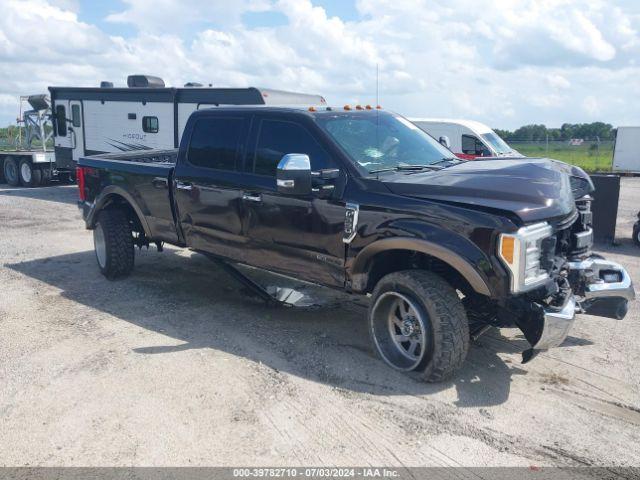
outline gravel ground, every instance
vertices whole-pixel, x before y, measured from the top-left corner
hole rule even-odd
[[[136,255],[136,270],[129,279],[110,283],[99,274],[93,252],[91,233],[85,230],[75,203],[76,188],[60,186],[32,189],[0,186],[0,465],[111,466],[365,465],[412,466],[640,466],[640,353],[637,302],[623,322],[581,315],[565,344],[525,365],[519,363],[525,342],[516,330],[491,331],[473,344],[465,367],[455,381],[437,385],[421,384],[388,368],[371,354],[365,324],[366,299],[310,288],[322,307],[305,310],[267,308],[244,293],[234,280],[201,256],[177,249],[145,250]],[[640,202],[640,178],[623,178],[618,228],[619,246],[600,247],[601,252],[626,266],[634,279],[640,274],[639,250],[628,241]]]

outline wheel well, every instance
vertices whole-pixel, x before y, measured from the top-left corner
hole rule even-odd
[[[106,199],[101,209],[101,210],[114,209],[121,209],[126,213],[127,217],[131,224],[132,230],[140,238],[145,237],[145,232],[142,223],[135,210],[127,200],[118,194],[110,194]]]
[[[474,290],[468,281],[454,268],[445,262],[433,256],[420,252],[409,250],[386,250],[375,255],[369,262],[366,271],[368,272],[365,292],[368,293],[372,291],[379,280],[386,275],[397,271],[415,269],[431,271],[444,279],[454,288],[459,290],[466,296],[474,294]]]

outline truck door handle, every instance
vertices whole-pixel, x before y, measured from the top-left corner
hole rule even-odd
[[[152,180],[152,185],[156,188],[160,189],[167,188],[168,186],[168,181],[166,178],[158,177],[157,177]]]
[[[261,196],[262,195],[258,194],[245,193],[242,195],[242,199],[246,201],[256,202],[260,202],[262,201]]]
[[[190,191],[194,188],[193,187],[190,183],[186,183],[178,181],[176,181],[176,188],[181,190]]]

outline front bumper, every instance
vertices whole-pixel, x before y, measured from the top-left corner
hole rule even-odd
[[[524,361],[531,359],[537,352],[558,346],[565,340],[574,322],[576,313],[584,313],[618,319],[622,319],[626,315],[629,301],[635,299],[635,291],[630,277],[624,268],[620,264],[596,257],[591,257],[581,261],[569,263],[569,281],[571,285],[571,290],[566,296],[562,306],[547,306],[538,304],[534,305],[533,325],[524,332],[532,347],[523,356]]]

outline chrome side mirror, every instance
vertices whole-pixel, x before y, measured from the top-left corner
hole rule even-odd
[[[310,195],[312,191],[311,172],[310,159],[308,155],[292,153],[283,156],[277,167],[276,178],[277,189],[279,193],[294,195]]]
[[[446,147],[446,148],[450,149],[451,143],[450,145],[450,140],[448,136],[440,136],[439,139],[439,143]]]

